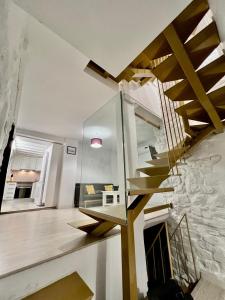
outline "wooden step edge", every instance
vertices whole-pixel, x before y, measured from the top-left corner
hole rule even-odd
[[[99,224],[100,226],[100,222],[98,221],[93,220],[95,219],[87,219],[89,220],[84,220],[74,221],[67,223],[69,225],[73,227],[74,228],[78,229],[87,233],[89,233],[95,229]]]
[[[95,225],[96,223],[96,226],[99,222],[93,219],[89,219],[85,220],[81,220],[69,222],[67,224],[75,228],[84,228],[91,225]]]
[[[144,214],[146,214],[158,211],[165,209],[173,209],[173,205],[172,203],[168,203],[168,204],[156,206],[154,207],[145,208],[144,210]]]
[[[85,208],[79,208],[79,211],[85,214],[90,217],[95,217],[101,220],[105,221],[109,221],[118,225],[122,225],[122,226],[127,224],[126,219],[119,218],[109,214],[104,211],[104,207],[102,212],[100,211],[93,210]],[[110,206],[107,206],[108,210],[110,209]],[[113,210],[115,206],[112,206],[112,208]]]
[[[156,175],[148,176],[149,175],[139,177],[127,178],[128,181],[131,181],[135,179],[135,180],[138,179],[138,180],[141,179],[147,179],[145,178],[149,179],[150,178],[155,179],[160,178],[164,179],[165,177],[165,179],[169,177],[171,175],[169,174],[158,174],[160,175]]]
[[[149,170],[153,169],[151,170],[164,169],[168,169],[169,171],[169,169],[168,165],[163,165],[165,166],[161,165],[157,166],[153,165],[155,166],[148,166],[140,168],[135,169],[139,172],[141,172],[147,169],[147,170],[151,169]]]
[[[185,153],[190,147],[191,146],[186,146],[184,147],[179,148],[175,147],[172,151],[172,149],[168,151],[163,152],[155,154],[155,156],[161,158],[166,158],[170,156],[168,155],[172,156],[176,154],[173,152],[178,152],[179,155],[179,151],[181,153]]]
[[[154,159],[152,160],[146,161],[144,162],[152,165],[155,166],[169,166],[169,158],[168,160],[166,156],[165,158]]]
[[[156,188],[144,189],[128,190],[128,195],[131,196],[140,195],[144,195],[158,193],[173,192],[174,190],[174,188],[173,187],[169,187],[167,188]]]

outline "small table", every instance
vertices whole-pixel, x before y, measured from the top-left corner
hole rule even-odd
[[[111,203],[107,203],[107,196],[113,196],[113,201],[112,205],[117,205],[117,196],[119,195],[119,191],[102,191],[103,197],[102,205],[104,206],[107,205],[111,205]]]

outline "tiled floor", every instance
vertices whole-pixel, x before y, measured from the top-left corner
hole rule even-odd
[[[34,202],[34,200],[30,198],[20,198],[16,199],[10,200],[5,200],[3,199],[2,203],[1,212],[19,211],[22,210],[37,209],[44,208],[44,206],[41,207],[36,205]]]

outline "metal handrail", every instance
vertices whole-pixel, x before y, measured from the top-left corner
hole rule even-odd
[[[170,244],[171,246],[174,240],[175,251],[175,255],[174,259],[176,263],[177,270],[178,276],[181,280],[186,281],[187,284],[191,285],[196,283],[199,279],[197,271],[192,242],[191,240],[188,221],[187,214],[184,214],[180,221],[173,232],[170,236]],[[192,278],[191,279],[189,268],[187,264],[187,249],[185,249],[183,236],[182,231],[182,230],[186,229],[187,233],[187,237],[189,242],[190,250],[191,259],[193,264],[194,270],[194,282]],[[183,268],[183,270],[184,274],[182,274],[181,268]],[[185,224],[185,227],[180,225]],[[175,268],[173,268],[173,271],[175,271]],[[182,275],[187,275],[185,279],[185,276]],[[179,246],[180,243],[180,248]]]

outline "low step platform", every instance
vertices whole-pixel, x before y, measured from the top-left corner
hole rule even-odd
[[[27,300],[42,300],[46,299],[62,300],[60,299],[72,300],[76,299],[77,300],[90,300],[92,299],[94,295],[90,288],[87,285],[79,275],[77,272],[73,274],[72,274],[61,279],[55,282],[31,295],[22,299]]]
[[[126,225],[126,207],[123,203],[122,205],[113,205],[97,207],[89,208],[79,208],[80,212],[81,212],[92,218],[98,219],[100,221],[108,221],[113,223],[117,225]]]

